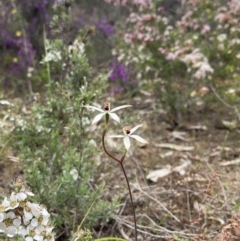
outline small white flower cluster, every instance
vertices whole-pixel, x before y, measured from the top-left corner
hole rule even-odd
[[[70,174],[73,178],[74,182],[75,181],[77,180],[79,176],[78,172],[76,168],[72,168],[70,172]]]
[[[218,42],[223,42],[227,40],[227,34],[223,33],[221,35],[220,33],[217,37]]]
[[[143,9],[150,8],[152,5],[152,0],[105,0],[105,2],[114,4],[115,6],[122,5],[120,6],[125,6],[129,4],[131,4],[133,6],[139,7]]]
[[[68,52],[70,55],[74,54],[81,55],[85,53],[85,44],[81,41],[77,39],[76,38],[71,46],[70,44],[68,48]]]
[[[0,205],[0,232],[5,233],[8,237],[12,237],[16,235],[23,237],[27,241],[34,241],[32,240],[41,241],[54,241],[53,227],[51,224],[49,219],[50,215],[46,209],[46,208],[39,204],[28,201],[28,196],[34,196],[34,194],[30,191],[23,185],[21,184],[18,192],[13,192],[9,198],[5,197],[3,201]]]
[[[60,61],[62,59],[61,52],[59,51],[55,51],[53,49],[50,53],[49,51],[44,58],[42,63],[45,63],[53,61],[56,62]]]
[[[183,48],[177,47],[175,51],[173,53],[169,53],[166,58],[168,60],[173,60],[177,59],[181,61],[186,64],[188,68],[188,72],[192,72],[193,73],[193,77],[197,79],[204,79],[208,77],[210,78],[214,71],[214,70],[210,65],[208,61],[208,58],[197,48],[188,53],[191,50],[187,47]],[[188,41],[188,44],[191,45],[191,41]]]

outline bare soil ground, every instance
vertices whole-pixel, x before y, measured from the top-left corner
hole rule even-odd
[[[149,145],[143,146],[133,142],[131,150],[124,161],[133,195],[138,227],[138,241],[185,240],[208,240],[227,241],[240,240],[240,214],[238,214],[240,203],[239,189],[240,183],[239,165],[240,159],[239,133],[237,129],[231,130],[221,124],[221,120],[230,120],[234,117],[232,111],[223,106],[219,107],[215,110],[207,108],[197,112],[192,111],[183,123],[179,123],[174,129],[169,123],[171,122],[163,111],[156,107],[154,100],[144,101],[139,97],[132,100],[134,111],[129,113],[136,113],[137,125],[140,121],[145,125],[136,133],[149,141]],[[113,219],[106,223],[102,223],[92,228],[96,236],[100,237],[112,235],[120,236],[129,240],[134,240],[133,219],[131,205],[124,177],[118,164],[102,153],[97,183],[106,182],[104,198],[114,201],[118,196],[119,207],[116,211]],[[18,162],[11,158],[12,153],[10,151],[8,156],[0,159],[0,194],[6,194],[9,181],[21,173]],[[108,147],[113,151],[114,141]],[[1,149],[5,147],[2,143]],[[114,154],[121,155],[119,152]]]
[[[238,188],[240,183],[239,172],[240,155],[239,138],[239,133],[236,129],[231,131],[222,124],[222,120],[230,120],[234,118],[232,111],[223,106],[215,110],[207,108],[198,112],[191,112],[184,123],[180,123],[174,128],[168,123],[172,123],[165,114],[154,107],[154,102],[149,102],[149,105],[143,104],[142,98],[133,100],[134,112],[139,113],[137,119],[144,120],[145,125],[141,131],[139,128],[139,135],[149,140],[149,145],[144,147],[134,144],[131,152],[124,162],[131,184],[138,225],[138,240],[149,241],[172,240],[240,240],[238,223],[240,223],[238,212],[240,202]],[[103,155],[103,164],[102,179],[107,182],[106,195],[112,197],[120,194],[122,198],[120,207],[115,217],[116,222],[112,231],[112,235],[118,230],[122,237],[133,240],[133,222],[130,201],[125,182],[124,177],[118,164]]]

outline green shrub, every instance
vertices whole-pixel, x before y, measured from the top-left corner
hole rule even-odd
[[[156,98],[177,120],[181,121],[181,117],[200,103],[204,94],[200,93],[202,88],[209,88],[210,84],[214,85],[225,98],[236,104],[239,99],[236,93],[233,97],[231,87],[237,91],[239,79],[239,63],[240,59],[239,48],[239,39],[238,22],[237,17],[240,11],[234,0],[228,1],[189,1],[178,1],[179,6],[175,12],[171,13],[172,5],[159,0],[133,3],[132,1],[127,1],[123,2],[114,0],[104,0],[115,5],[127,5],[131,11],[125,22],[124,28],[119,28],[117,32],[118,40],[113,52],[119,60],[128,66],[132,66],[138,73],[138,79],[143,82],[149,81],[151,85]],[[229,88],[231,93],[227,96],[225,93]]]
[[[11,140],[8,144],[20,158],[23,164],[23,170],[28,184],[32,189],[36,195],[36,201],[43,203],[52,215],[57,234],[67,238],[82,220],[93,202],[95,203],[83,224],[83,228],[90,227],[99,220],[108,218],[111,205],[108,203],[100,200],[103,187],[95,185],[94,178],[97,174],[96,163],[93,159],[99,154],[94,146],[89,140],[86,128],[89,124],[88,117],[84,114],[82,105],[88,103],[93,100],[95,96],[100,95],[105,86],[106,78],[103,76],[92,78],[90,67],[83,51],[73,50],[73,52],[69,52],[69,47],[65,45],[59,40],[53,41],[46,41],[46,48],[47,52],[42,62],[47,69],[48,73],[48,83],[47,94],[40,94],[40,100],[31,105],[31,115],[16,121],[14,130],[6,138]],[[46,55],[53,56],[47,59]],[[59,60],[54,54],[58,54]],[[65,70],[66,62],[68,67]]]

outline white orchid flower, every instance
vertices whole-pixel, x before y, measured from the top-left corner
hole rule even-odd
[[[123,138],[124,145],[127,151],[130,149],[131,144],[130,137],[135,139],[140,142],[146,144],[148,144],[148,142],[144,139],[141,137],[137,135],[133,135],[133,134],[137,129],[143,125],[144,124],[139,124],[141,125],[138,125],[131,129],[131,128],[132,127],[128,126],[123,127],[123,131],[124,135],[113,135],[108,137],[113,138]]]
[[[115,113],[112,113],[123,108],[131,107],[131,105],[125,105],[114,108],[111,111],[110,106],[110,102],[105,102],[103,108],[103,109],[98,108],[93,106],[88,106],[90,105],[84,106],[84,107],[96,110],[100,112],[101,112],[101,113],[95,116],[92,122],[92,125],[98,122],[102,119],[103,116],[108,115],[114,120],[118,122],[120,122],[120,120],[119,116]]]

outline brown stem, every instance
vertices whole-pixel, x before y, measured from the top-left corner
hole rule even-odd
[[[123,165],[123,162],[122,162],[124,158],[123,158],[121,162],[118,163],[120,164],[126,180],[128,188],[128,190],[130,197],[132,208],[134,220],[135,234],[135,241],[137,241],[137,226],[136,217],[135,210],[133,202],[132,193],[130,187],[129,182],[125,169]],[[122,156],[125,157],[125,156],[126,155]]]
[[[106,154],[111,158],[120,163],[120,160],[119,160],[112,155],[106,150],[105,143],[105,135],[107,130],[106,129],[103,131],[102,138],[102,142],[103,148]]]
[[[126,153],[126,151],[123,155],[120,160],[116,158],[107,151],[105,145],[105,135],[107,131],[106,128],[103,132],[102,137],[102,142],[103,148],[106,154],[111,158],[119,163],[122,169],[122,171],[124,175],[126,182],[127,182],[128,190],[130,197],[131,203],[133,214],[134,219],[135,235],[135,241],[137,241],[137,226],[135,210],[133,202],[132,194],[129,182],[125,169],[123,165],[123,161],[125,157]]]

